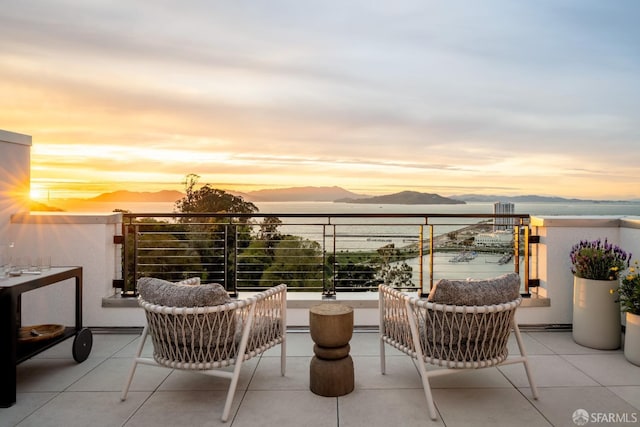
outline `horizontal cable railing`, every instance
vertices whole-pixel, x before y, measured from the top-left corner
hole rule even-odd
[[[196,276],[204,283],[221,283],[232,295],[242,291],[257,291],[286,282],[289,291],[320,292],[329,298],[339,292],[359,292],[374,291],[383,283],[405,290],[427,294],[435,280],[442,278],[483,278],[514,271],[522,277],[522,295],[529,295],[530,234],[529,229],[529,215],[447,214],[306,214],[124,213],[122,247],[123,277],[119,284],[124,296],[136,296],[136,280],[146,275],[176,281]]]

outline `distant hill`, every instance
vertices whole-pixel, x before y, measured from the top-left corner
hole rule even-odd
[[[35,211],[59,212],[63,212],[65,210],[60,208],[46,205],[46,204],[35,201],[30,201],[30,211],[34,212]]]
[[[437,194],[427,193],[423,193],[412,191],[404,191],[397,193],[387,195],[356,199],[350,198],[336,200],[336,202],[349,203],[372,204],[408,204],[412,205],[423,204],[465,204],[464,201],[454,199],[441,196]]]
[[[156,192],[134,192],[126,190],[121,190],[109,193],[104,193],[96,197],[87,200],[94,202],[174,202],[184,197],[184,194],[178,191],[170,190],[164,190]]]
[[[260,190],[242,193],[243,197],[252,202],[277,202],[300,201],[332,201],[343,198],[359,199],[367,196],[357,194],[336,186],[330,187],[314,187],[309,186],[305,187],[298,187]]]

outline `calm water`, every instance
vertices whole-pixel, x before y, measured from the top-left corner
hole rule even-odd
[[[419,213],[478,214],[493,214],[493,203],[468,203],[464,205],[375,205],[322,202],[261,202],[256,204],[262,213],[395,213]],[[640,202],[634,203],[514,203],[516,214],[527,213],[533,215],[640,215]]]
[[[459,214],[493,214],[493,203],[468,203],[464,205],[377,205],[324,202],[256,202],[261,213],[417,213],[421,214],[436,213]],[[613,215],[640,216],[640,202],[627,203],[515,203],[515,213],[527,213],[533,215]],[[72,206],[66,206],[62,203],[57,205],[71,212],[111,212],[115,209],[126,209],[136,213],[174,212],[174,203],[133,203],[129,202],[111,203],[82,202]],[[50,204],[56,206],[55,201]]]

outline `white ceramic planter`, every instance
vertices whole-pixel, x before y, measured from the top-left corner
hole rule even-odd
[[[626,359],[633,364],[640,366],[640,315],[636,315],[628,312],[626,314],[626,325],[624,347],[624,354]]]
[[[617,302],[617,293],[618,281],[594,280],[574,277],[573,308],[573,339],[578,344],[595,349],[610,350],[619,348],[621,344],[621,315],[619,302]]]

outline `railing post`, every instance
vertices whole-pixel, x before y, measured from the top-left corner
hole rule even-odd
[[[423,249],[424,229],[424,225],[420,225],[419,230],[419,240],[418,244],[419,254],[419,285],[420,289],[419,296],[422,297],[424,293],[423,267]]]
[[[429,241],[429,245],[430,257],[429,255],[430,263],[430,274],[429,287],[429,291],[430,293],[433,286],[433,282],[434,260],[435,252],[434,247],[435,249],[434,242],[434,229],[433,225],[429,225],[430,234]]]
[[[234,226],[233,230],[234,236],[234,254],[232,263],[233,267],[232,272],[233,270],[233,288],[231,293],[234,297],[238,295],[238,288],[239,264],[238,259],[239,261],[238,243],[240,239],[238,232],[238,227]],[[227,244],[225,239],[225,249]],[[226,272],[229,269],[225,268],[225,269]],[[225,266],[228,265],[225,261]]]
[[[228,230],[229,224],[225,224],[224,229],[224,234],[223,238],[224,240],[223,257],[224,273],[223,271],[224,288],[229,292],[229,270],[228,241]]]
[[[327,235],[326,233],[327,225],[322,226],[323,233],[322,244],[323,265],[322,266],[322,288],[323,286],[322,298],[334,299],[336,294],[336,224],[327,224],[332,226],[332,255],[333,261],[331,271],[331,277],[327,279],[326,270],[327,259],[326,242]]]
[[[132,286],[137,294],[137,289],[138,267],[138,256],[139,226],[136,224],[132,224],[133,230],[133,267]]]
[[[231,223],[232,218],[229,218],[229,224],[225,224],[224,241],[224,286],[234,297],[238,295],[237,291],[238,263],[238,229],[237,224]],[[231,243],[229,240],[230,235],[233,237]],[[233,248],[229,248],[230,244],[232,244]]]
[[[122,225],[122,229],[123,241],[121,249],[122,253],[123,265],[121,266],[122,276],[123,282],[122,293],[125,294],[130,290],[130,286],[128,282],[129,276],[129,272],[128,268],[129,264],[129,259],[130,255],[128,254],[129,232],[129,225],[126,221],[126,218],[123,218]],[[135,295],[135,286],[133,292]]]
[[[528,224],[524,226],[524,260],[524,293],[526,296],[530,296],[529,287],[529,280],[530,274],[529,270],[530,266],[530,228]]]
[[[514,269],[515,273],[519,274],[520,272],[520,227],[519,225],[514,227]]]
[[[332,276],[330,284],[331,286],[328,297],[335,298],[336,294],[336,277],[335,273],[336,253],[336,225],[332,223],[332,252],[334,263],[332,270]]]

